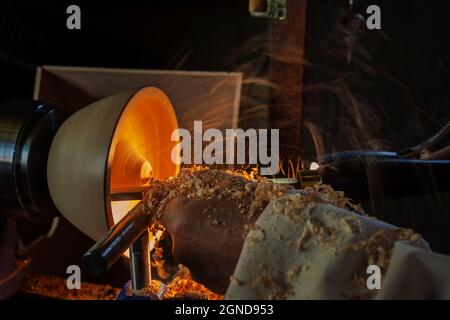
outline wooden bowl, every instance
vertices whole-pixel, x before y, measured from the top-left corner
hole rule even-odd
[[[49,155],[47,171],[50,194],[57,208],[70,222],[87,235],[96,241],[129,210],[134,206],[136,202],[111,202],[110,193],[115,190],[126,190],[147,185],[151,177],[161,180],[178,173],[179,167],[172,162],[171,154],[178,142],[170,140],[172,133],[178,126],[176,115],[168,98],[162,91],[156,88],[148,87],[138,91],[121,93],[105,98],[90,105],[73,114],[59,129],[52,143]]]

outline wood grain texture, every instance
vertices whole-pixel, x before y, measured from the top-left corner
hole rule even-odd
[[[106,183],[108,158],[114,131],[123,108],[134,93],[134,92],[118,94],[99,101],[79,111],[70,117],[59,129],[50,149],[47,171],[50,194],[58,210],[74,225],[94,240],[98,239],[109,229],[107,217],[106,196]]]
[[[156,87],[164,91],[172,103],[177,116],[180,127],[192,130],[194,120],[203,120],[205,129],[210,128],[224,129],[237,127],[241,90],[242,73],[232,72],[173,71],[165,70],[147,70],[51,66],[38,67],[35,89],[34,98],[61,105],[74,112],[85,106],[103,98],[119,92],[136,91],[144,87]]]

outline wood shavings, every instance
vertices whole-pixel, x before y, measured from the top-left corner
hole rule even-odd
[[[254,191],[254,196],[251,205],[249,209],[249,216],[252,216],[254,213],[263,209],[273,200],[282,196],[288,191],[293,188],[290,186],[275,184],[269,180],[260,177],[257,181],[257,185]]]
[[[139,292],[141,295],[158,297],[158,299],[163,300],[167,299],[171,300],[176,299],[193,300],[223,300],[223,296],[212,292],[204,286],[194,281],[191,277],[189,271],[185,266],[181,266],[178,274],[170,282],[165,284],[153,279],[149,287],[144,289]]]
[[[195,299],[203,298],[209,300],[223,300],[223,296],[212,292],[204,286],[194,281],[191,277],[188,268],[183,267],[179,275],[167,285],[167,288],[164,294],[164,299],[173,299],[182,298],[186,295],[190,296]]]
[[[288,271],[287,275],[288,279],[288,281],[292,282],[292,283],[296,281],[302,270],[302,266],[297,266]]]
[[[254,288],[261,285],[268,290],[268,300],[284,300],[289,296],[294,294],[294,290],[293,286],[289,283],[285,281],[282,276],[276,276],[269,273],[263,266],[260,272],[254,277],[252,281],[252,285]]]
[[[236,285],[241,286],[244,284],[245,284],[245,282],[239,279],[233,275],[231,275],[230,278],[230,282]]]
[[[363,266],[362,270],[365,270],[368,265],[377,265],[380,269],[382,278],[385,275],[388,269],[394,246],[396,241],[408,241],[412,244],[419,245],[423,238],[418,234],[409,229],[399,228],[394,228],[396,229],[382,230],[377,232],[369,238],[360,241],[350,245],[343,250],[347,252],[356,251],[362,251],[366,257],[366,266]],[[348,298],[355,299],[366,299],[371,298],[374,294],[373,290],[368,290],[366,286],[366,279],[367,275],[363,272],[357,272],[353,277],[354,288],[348,294]]]
[[[394,229],[386,230],[381,230],[377,232],[372,236],[370,238],[364,239],[345,248],[345,251],[357,251],[364,250],[367,256],[367,265],[375,264],[379,266],[382,272],[386,271],[388,267],[390,258],[395,242],[400,241],[409,241],[413,244],[418,244],[422,239],[420,235],[415,233],[411,229],[398,228]]]
[[[321,202],[333,205],[337,207],[349,210],[360,214],[365,215],[364,210],[358,205],[353,203],[350,199],[345,196],[344,192],[339,191],[335,191],[331,186],[322,184],[318,184],[310,187],[305,188],[305,192],[310,193],[317,192],[320,196],[319,204]]]
[[[339,223],[342,229],[343,230],[348,233],[351,234],[359,234],[361,230],[360,229],[360,220],[359,220],[355,217],[345,217],[340,219]]]
[[[53,276],[33,274],[27,277],[21,289],[24,292],[56,299],[69,300],[116,300],[120,291],[120,289],[107,285],[100,285],[83,282],[79,290],[71,290],[67,288],[67,280]]]
[[[311,240],[312,234],[310,228],[308,228],[305,224],[305,226],[302,233],[298,239],[292,244],[294,244],[294,248],[299,252],[303,250],[305,250],[306,244],[306,243],[310,238]]]
[[[304,222],[310,218],[310,210],[319,204],[329,204],[341,208],[353,211],[360,214],[364,212],[360,207],[353,204],[349,199],[345,197],[343,193],[334,191],[331,186],[325,185],[317,185],[305,188],[301,193],[295,194],[289,194],[273,204],[274,212],[277,214],[281,214],[287,216],[296,222]],[[353,229],[353,225],[348,227]]]
[[[151,258],[151,265],[156,269],[158,277],[162,279],[167,279],[170,277],[170,273],[165,269],[165,264],[163,248],[159,247],[159,242],[157,242],[152,252]]]
[[[168,178],[164,181],[153,181],[148,191],[144,192],[144,199],[140,209],[142,213],[153,215],[156,221],[160,218],[166,204],[171,200],[179,196],[185,196],[192,200],[201,199],[210,199],[215,198],[220,199],[227,197],[238,202],[238,206],[242,214],[250,218],[257,212],[261,211],[271,201],[287,192],[292,187],[278,185],[265,178],[260,177],[256,177],[254,172],[249,174],[245,172],[228,170],[224,171],[216,170],[198,166],[182,169],[177,176]]]
[[[257,229],[253,231],[247,238],[249,241],[260,242],[265,240],[265,234],[264,230],[260,229]]]

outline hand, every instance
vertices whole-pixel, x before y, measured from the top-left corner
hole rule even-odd
[[[436,152],[432,153],[427,153],[422,155],[421,158],[425,160],[450,160],[450,146],[447,146],[447,147],[440,150]]]
[[[244,214],[239,206],[248,206],[253,199],[249,196],[239,199],[233,198],[232,194],[224,192],[217,196],[207,199],[200,199],[194,200],[184,196],[177,197],[168,202],[163,211],[160,222],[172,236],[173,246],[173,255],[176,261],[188,267],[194,280],[203,284],[211,290],[217,293],[224,294],[229,284],[229,280],[237,263],[244,242],[245,226],[249,224],[253,224],[264,208],[259,209],[250,217]],[[245,191],[248,180],[230,175],[223,172],[217,181],[218,186],[222,191],[230,190],[230,186],[233,185],[233,190]],[[206,179],[212,179],[207,171],[201,178]]]

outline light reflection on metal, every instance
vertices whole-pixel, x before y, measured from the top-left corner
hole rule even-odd
[[[310,170],[318,170],[320,167],[318,163],[314,162],[313,161],[310,165]]]

